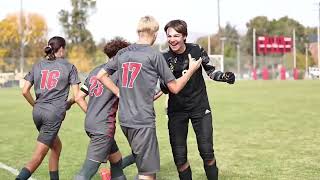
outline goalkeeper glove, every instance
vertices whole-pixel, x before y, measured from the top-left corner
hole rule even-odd
[[[235,76],[233,72],[225,72],[222,77],[223,80],[229,84],[234,84],[235,80]]]

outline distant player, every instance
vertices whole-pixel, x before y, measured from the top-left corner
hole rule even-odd
[[[191,77],[186,86],[177,94],[171,93],[169,91],[168,110],[168,116],[169,120],[168,125],[171,146],[174,160],[181,180],[192,180],[192,172],[187,157],[187,138],[189,123],[189,119],[190,119],[196,135],[199,153],[203,160],[204,167],[208,180],[218,180],[218,170],[213,148],[213,135],[212,116],[207,94],[205,82],[202,73],[202,68],[199,68]],[[172,20],[166,24],[164,29],[166,33],[169,46],[169,50],[163,54],[171,70],[176,78],[182,77],[185,72],[188,68],[190,54],[196,59],[201,58],[203,68],[211,79],[217,81],[226,82],[233,85],[236,76],[231,72],[226,72],[216,71],[214,66],[209,64],[210,59],[203,48],[196,44],[186,43],[187,33],[187,25],[185,21],[181,20]],[[163,86],[163,91],[167,93],[168,89]]]
[[[66,110],[75,101],[67,101],[71,84],[74,95],[78,93],[80,80],[79,80],[76,67],[65,60],[65,49],[66,43],[64,38],[56,36],[49,39],[48,46],[44,49],[47,58],[34,65],[31,71],[24,78],[26,81],[23,88],[22,93],[25,98],[33,108],[33,119],[37,129],[38,129],[39,133],[37,140],[36,148],[32,156],[32,158],[21,171],[19,175],[15,178],[18,180],[27,180],[38,167],[50,148],[51,152],[49,159],[49,171],[51,180],[59,180],[58,167],[60,154],[62,147],[61,141],[58,136],[58,132],[66,114]],[[36,94],[36,100],[34,100],[30,92],[31,86],[34,86],[35,96]]]
[[[156,174],[160,168],[160,161],[158,144],[155,125],[155,115],[153,103],[156,85],[159,78],[163,80],[167,85],[170,91],[177,93],[182,89],[196,69],[200,67],[201,61],[190,60],[189,69],[183,77],[176,79],[168,67],[164,57],[150,46],[155,42],[159,25],[157,21],[152,16],[145,16],[140,19],[137,29],[138,37],[139,38],[136,44],[133,44],[119,51],[112,61],[109,61],[103,69],[97,74],[99,80],[116,95],[120,96],[119,101],[119,119],[122,130],[127,138],[133,152],[138,170],[138,175],[136,178],[145,180],[146,179],[151,180],[156,178]],[[119,88],[113,83],[111,75],[116,71],[118,72],[119,81],[118,84]]]
[[[132,155],[128,156],[122,162],[122,156],[114,138],[116,126],[116,114],[118,107],[118,97],[116,96],[101,83],[97,80],[96,76],[99,71],[104,65],[104,64],[97,67],[90,72],[77,96],[76,101],[80,106],[85,113],[86,111],[85,128],[87,134],[90,138],[90,142],[88,146],[87,156],[82,168],[75,178],[77,180],[89,180],[95,175],[101,163],[103,163],[109,160],[111,165],[111,174],[112,180],[125,180],[126,178],[121,167],[134,163],[134,159]],[[104,50],[105,54],[111,59],[120,49],[127,47],[129,43],[119,38],[117,38],[110,41],[105,45]],[[116,73],[111,76],[111,78],[116,85],[118,81]],[[86,96],[89,96],[88,105],[85,100]]]

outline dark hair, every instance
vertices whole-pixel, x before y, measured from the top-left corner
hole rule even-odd
[[[51,38],[48,42],[48,46],[44,48],[45,56],[46,58],[47,56],[48,60],[54,60],[56,59],[55,54],[61,47],[64,49],[66,45],[66,42],[64,38],[63,37],[55,36]]]
[[[106,43],[103,50],[106,55],[110,58],[111,58],[117,54],[117,52],[123,48],[124,48],[130,45],[130,43],[125,40],[124,39],[120,37],[117,37],[111,40]]]
[[[185,21],[177,19],[178,20],[173,20],[167,23],[165,27],[164,26],[164,31],[167,32],[167,30],[170,26],[172,28],[179,33],[180,33],[184,36],[186,37],[188,35],[187,28],[187,23]]]

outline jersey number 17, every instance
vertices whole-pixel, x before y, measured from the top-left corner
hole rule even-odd
[[[122,72],[122,87],[131,88],[133,88],[134,83],[137,77],[140,72],[142,65],[141,63],[131,62],[125,62],[127,63],[123,63],[122,66],[123,71]],[[130,78],[129,76],[130,73]]]

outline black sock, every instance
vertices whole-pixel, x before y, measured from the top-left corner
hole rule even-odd
[[[111,177],[114,178],[121,176],[125,175],[124,174],[122,168],[122,160],[121,158],[118,162],[114,163],[112,163],[110,162],[111,173]]]
[[[180,180],[192,180],[192,172],[190,166],[188,168],[181,172],[179,172],[179,176]]]
[[[214,165],[208,165],[204,164],[204,167],[206,174],[208,180],[218,180],[218,169],[216,165],[216,163],[212,164]]]
[[[50,176],[50,180],[59,180],[59,171],[58,170],[56,171],[49,171]]]
[[[24,169],[23,167],[19,174],[16,178],[16,180],[27,180],[30,176],[31,178],[31,173],[28,169],[24,167]]]
[[[87,179],[91,179],[96,173],[97,172],[99,167],[101,163],[93,161],[86,159],[84,163],[82,168],[78,174],[75,179],[83,179],[81,178]]]
[[[133,155],[134,154],[131,154],[127,156],[122,159],[122,169],[123,169],[132,164],[135,163],[135,159]]]

